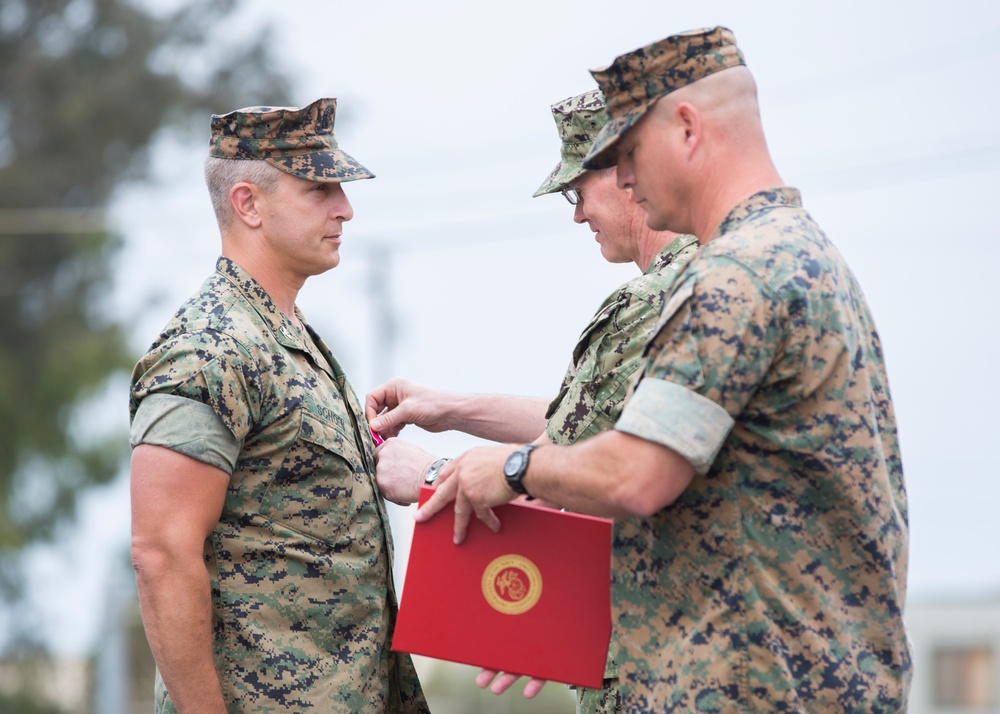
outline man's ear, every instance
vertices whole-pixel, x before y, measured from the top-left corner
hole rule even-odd
[[[258,187],[248,182],[240,182],[233,186],[229,194],[230,203],[237,218],[250,228],[258,228],[262,222],[258,210],[257,203],[260,193]]]
[[[690,157],[701,143],[704,129],[700,113],[696,107],[687,102],[680,102],[675,109],[675,115],[683,132],[683,137],[688,157]]]

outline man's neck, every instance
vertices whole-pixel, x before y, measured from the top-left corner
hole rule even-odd
[[[295,313],[295,303],[303,282],[292,279],[275,270],[274,265],[267,257],[252,251],[239,251],[223,245],[223,256],[233,261],[252,277],[265,291],[278,310],[288,321],[301,328],[300,323]]]
[[[644,225],[637,244],[637,256],[634,261],[641,272],[645,272],[660,253],[679,235],[670,231],[653,231]]]
[[[726,179],[718,175],[717,180],[707,182],[695,214],[696,235],[702,245],[709,242],[730,212],[741,202],[761,191],[784,186],[783,181],[769,160],[741,173],[730,174]]]

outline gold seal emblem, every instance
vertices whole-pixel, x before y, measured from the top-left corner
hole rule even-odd
[[[493,608],[504,614],[516,615],[525,613],[537,604],[542,592],[542,578],[539,570],[528,558],[515,554],[508,554],[499,557],[490,562],[484,571],[482,578],[482,589],[484,597]]]

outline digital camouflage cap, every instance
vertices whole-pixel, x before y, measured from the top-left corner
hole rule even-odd
[[[248,107],[222,115],[213,115],[211,125],[210,156],[224,159],[247,160],[263,160],[285,172],[304,179],[321,182],[345,182],[360,179],[375,178],[373,174],[339,147],[334,135],[334,126],[337,101],[333,98],[321,98],[302,108],[258,106]]]
[[[552,117],[555,121],[561,142],[561,160],[539,188],[532,196],[535,197],[564,189],[585,172],[582,163],[596,137],[607,120],[604,95],[600,90],[593,90],[563,100],[551,106]]]
[[[605,95],[609,120],[594,142],[583,163],[584,169],[600,169],[615,165],[617,160],[614,148],[617,142],[645,113],[661,97],[718,71],[745,64],[743,55],[736,45],[734,34],[728,28],[717,27],[710,29],[694,30],[670,36],[647,46],[619,56],[608,67],[590,72]]]

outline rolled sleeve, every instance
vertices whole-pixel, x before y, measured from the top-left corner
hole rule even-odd
[[[155,394],[147,397],[141,401],[132,424],[130,434],[130,443],[133,449],[140,444],[160,446],[216,467],[232,475],[243,442],[236,438],[211,407],[195,400],[174,395]]]
[[[648,378],[640,382],[615,427],[618,430],[669,447],[680,454],[691,463],[698,474],[705,475],[710,468],[735,422],[725,409],[709,399],[680,385],[660,379]]]

